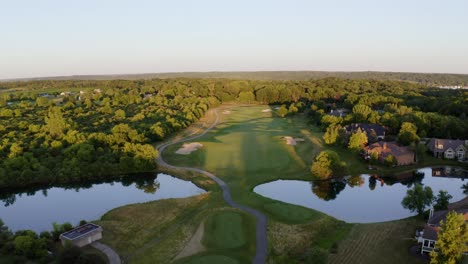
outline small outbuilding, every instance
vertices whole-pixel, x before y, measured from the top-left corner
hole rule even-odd
[[[88,223],[61,234],[60,239],[63,245],[70,243],[75,246],[82,247],[87,245],[102,238],[102,232],[103,230],[101,226],[92,223]]]

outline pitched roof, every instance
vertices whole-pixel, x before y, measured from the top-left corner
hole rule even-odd
[[[435,151],[440,152],[444,152],[450,148],[455,151],[455,149],[461,145],[465,148],[465,140],[461,140],[443,139],[431,138],[431,139],[428,144],[428,148],[433,152]]]
[[[425,225],[423,232],[422,238],[425,239],[433,240],[437,240],[438,236],[437,234],[438,230],[441,227],[436,227],[428,225]]]
[[[379,155],[381,153],[386,156],[386,155],[391,154],[396,157],[408,154],[412,154],[413,152],[406,147],[400,146],[398,145],[394,142],[384,142],[380,141],[375,143],[374,143],[365,148],[367,149],[365,150],[374,151],[378,151]]]
[[[375,130],[376,136],[384,136],[385,134],[385,129],[384,127],[377,124],[376,124],[355,123],[352,124],[347,126],[345,126],[346,131],[349,132],[356,132],[359,128],[363,131],[369,136],[373,130],[374,132]]]
[[[423,233],[423,239],[437,240],[438,236],[437,233],[440,228],[440,221],[445,220],[449,210],[442,210],[440,211],[435,211],[433,215],[428,221],[428,222],[425,226]],[[468,221],[468,209],[460,209],[454,211],[458,213],[459,214],[463,214],[465,219],[465,222]]]

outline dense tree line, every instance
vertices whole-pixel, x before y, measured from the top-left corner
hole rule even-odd
[[[350,79],[370,79],[384,81],[388,80],[405,81],[429,85],[442,86],[451,85],[468,85],[468,74],[432,73],[389,72],[375,72],[371,71],[357,72],[338,72],[316,71],[259,71],[255,72],[193,72],[171,73],[128,74],[118,75],[81,75],[57,77],[36,78],[24,79],[29,81],[40,80],[67,80],[71,79],[84,81],[91,80],[116,80],[120,79],[131,80],[153,79],[195,78],[211,79],[216,78],[251,80],[282,80],[301,81],[314,80],[332,77]]]
[[[157,155],[152,144],[191,124],[199,118],[211,107],[227,102],[279,104],[278,115],[283,116],[306,111],[311,121],[321,126],[328,137],[325,141],[330,144],[341,140],[348,144],[349,138],[341,138],[342,126],[355,122],[377,123],[388,127],[389,132],[406,144],[423,137],[462,138],[468,135],[468,124],[466,114],[467,96],[466,92],[430,88],[420,84],[405,82],[329,78],[305,81],[268,81],[213,79],[179,79],[130,80],[81,80],[13,82],[0,83],[1,88],[8,89],[0,94],[0,132],[2,136],[0,144],[0,187],[50,182],[55,183],[75,181],[118,174],[155,170],[154,160]],[[330,115],[330,110],[346,107],[351,113],[342,117]],[[363,142],[352,142],[352,146],[360,146]]]

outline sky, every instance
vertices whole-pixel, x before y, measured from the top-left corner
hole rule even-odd
[[[169,1],[119,0],[86,0],[74,1],[52,0],[0,0],[0,79],[51,76],[199,71],[257,71],[288,70],[349,71],[382,71],[468,73],[468,0],[398,0],[386,1],[364,0],[302,0],[173,0]]]

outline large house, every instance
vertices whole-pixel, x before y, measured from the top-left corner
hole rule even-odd
[[[454,159],[463,160],[467,157],[468,145],[468,140],[462,140],[440,139],[432,138],[428,144],[428,149],[433,153],[434,157],[439,158]]]
[[[375,124],[354,123],[353,124],[345,126],[344,128],[348,134],[353,133],[354,133],[360,129],[362,131],[366,133],[368,139],[370,139],[374,138],[378,140],[382,140],[385,139],[385,128],[382,126]]]
[[[384,142],[380,141],[367,146],[365,149],[368,160],[372,155],[372,153],[376,152],[378,156],[378,160],[383,163],[388,156],[392,155],[396,160],[397,165],[404,165],[413,164],[415,161],[415,153],[411,150],[406,147],[400,146],[395,143],[397,142]]]
[[[436,243],[438,236],[438,232],[440,228],[440,223],[443,219],[445,221],[447,215],[450,210],[444,210],[435,212],[431,208],[429,219],[422,232],[418,232],[417,237],[416,237],[419,243],[422,243],[421,253],[429,253],[435,249]],[[468,209],[459,209],[455,210],[458,214],[462,214],[465,218],[465,222],[468,221]],[[463,253],[467,254],[468,252]]]

